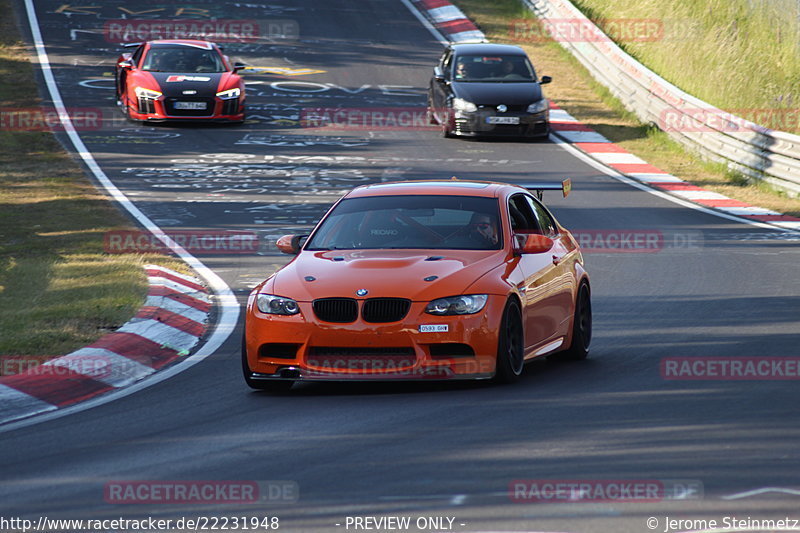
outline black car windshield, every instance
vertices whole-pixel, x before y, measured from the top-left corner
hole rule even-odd
[[[499,250],[503,244],[499,221],[498,199],[484,197],[425,195],[397,195],[346,199],[338,204],[312,236],[305,249],[311,250],[364,249],[432,249]]]
[[[220,56],[216,51],[183,46],[177,47],[167,47],[151,48],[145,58],[142,69],[147,71],[185,73],[218,73],[227,71]]]
[[[528,58],[522,55],[459,55],[454,63],[453,80],[460,82],[536,82],[536,74]]]

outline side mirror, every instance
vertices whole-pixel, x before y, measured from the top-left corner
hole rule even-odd
[[[128,59],[129,60],[124,60],[117,63],[118,67],[125,69],[130,69],[134,66],[132,61]]]
[[[517,251],[522,254],[534,254],[545,253],[552,249],[554,245],[554,241],[550,238],[540,234],[519,234],[514,236],[522,240]]]
[[[243,63],[239,62],[235,62],[233,68],[235,73],[245,69],[246,67],[247,66]]]
[[[437,66],[435,67],[434,68],[434,80],[441,83],[445,81],[445,77],[441,67]]]
[[[300,240],[308,236],[306,235],[286,235],[279,238],[276,242],[277,248],[283,253],[292,255],[296,255],[299,253],[301,245],[300,244]]]
[[[551,83],[552,79],[552,77],[548,76],[542,76],[539,82],[541,86],[542,85],[550,83]]]

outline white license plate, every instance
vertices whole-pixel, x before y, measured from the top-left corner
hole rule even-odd
[[[507,117],[495,116],[491,116],[486,119],[488,124],[504,124],[519,125],[519,117]]]
[[[426,325],[419,325],[419,332],[424,333],[428,332],[429,333],[433,333],[448,332],[449,328],[447,324],[441,324],[443,325],[435,324],[430,324]]]
[[[206,102],[187,102],[179,101],[174,104],[175,109],[186,110],[204,110],[208,107]]]

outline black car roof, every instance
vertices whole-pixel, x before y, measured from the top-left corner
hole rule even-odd
[[[455,44],[450,46],[457,55],[478,55],[489,54],[518,55],[525,56],[526,54],[524,50],[518,46],[501,44],[487,43],[465,44]]]

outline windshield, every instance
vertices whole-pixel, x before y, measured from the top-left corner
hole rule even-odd
[[[143,64],[143,70],[158,72],[197,73],[218,73],[227,71],[218,53],[214,50],[208,50],[186,47],[162,47],[150,49]]]
[[[429,196],[409,195],[356,198],[343,200],[324,220],[309,241],[306,250],[363,249],[448,249],[492,250],[502,249],[502,234],[499,223],[499,212],[497,200],[492,198],[461,196]]]
[[[536,73],[527,57],[522,55],[485,56],[481,55],[463,55],[457,57],[454,65],[453,80],[461,82],[536,82]]]

